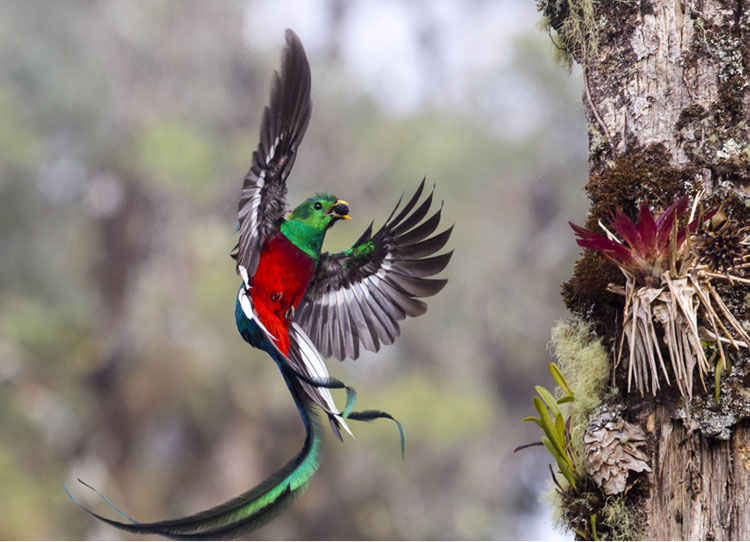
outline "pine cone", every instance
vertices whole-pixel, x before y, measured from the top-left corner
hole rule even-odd
[[[628,478],[630,471],[637,472],[651,472],[648,462],[649,457],[644,449],[646,445],[646,436],[640,425],[628,423],[618,415],[605,411],[588,427],[584,437],[584,441],[587,472],[606,495],[613,495],[623,493],[632,488],[632,483],[628,486]]]

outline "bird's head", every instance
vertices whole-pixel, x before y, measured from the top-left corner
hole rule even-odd
[[[290,221],[295,221],[304,223],[320,231],[324,231],[331,227],[336,221],[341,219],[350,220],[348,215],[349,209],[348,203],[329,194],[319,194],[306,200],[293,210],[288,219]]]

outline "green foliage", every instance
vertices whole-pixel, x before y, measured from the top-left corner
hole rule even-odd
[[[719,356],[719,351],[717,349],[713,351],[708,363],[714,365],[715,370],[714,377],[714,383],[715,387],[714,396],[715,402],[719,404],[721,388],[721,379],[724,368],[724,362],[721,356]],[[704,341],[700,344],[705,348],[710,348],[711,346]]]
[[[287,24],[277,18],[262,37],[243,34],[243,22],[265,20],[271,2],[202,2],[198,0],[115,1],[95,5],[83,2],[0,2],[0,221],[0,403],[0,533],[11,539],[95,539],[119,535],[90,522],[71,505],[60,486],[80,476],[105,492],[136,517],[146,520],[198,510],[245,490],[278,465],[281,453],[297,451],[304,432],[276,366],[241,340],[232,321],[238,281],[231,258],[239,190],[258,139],[258,127]],[[326,442],[330,453],[301,505],[258,535],[262,538],[377,539],[426,538],[490,539],[519,537],[518,500],[538,479],[508,475],[498,466],[499,451],[515,445],[518,434],[508,430],[525,405],[522,386],[540,367],[533,365],[547,342],[548,322],[562,313],[557,285],[567,277],[576,250],[561,242],[568,236],[553,224],[586,211],[579,180],[586,174],[586,130],[580,102],[580,78],[569,78],[550,62],[548,38],[530,27],[522,39],[487,53],[460,87],[439,82],[421,87],[425,106],[395,113],[379,107],[360,76],[347,72],[347,62],[330,60],[327,44],[312,47],[314,114],[288,185],[290,208],[318,190],[329,190],[352,203],[352,222],[333,229],[325,250],[346,250],[374,217],[377,229],[403,190],[410,191],[425,174],[445,203],[445,220],[457,223],[452,248],[492,246],[479,261],[465,250],[451,262],[448,288],[430,301],[427,316],[405,321],[397,344],[329,369],[361,390],[361,405],[387,405],[403,422],[410,439],[405,465],[398,458],[398,435],[390,423],[357,427],[355,440]],[[505,110],[521,106],[546,114],[508,125]],[[319,512],[334,509],[347,521],[319,522]],[[444,82],[456,81],[452,61],[442,66]],[[352,38],[330,41],[342,52],[352,50]],[[323,1],[305,7],[320,17],[328,5]],[[462,26],[476,19],[475,10],[461,10]],[[516,98],[516,83],[527,90],[522,105]],[[439,73],[427,64],[414,77]],[[98,512],[108,508],[94,495],[89,495]],[[424,499],[424,495],[442,491],[447,499]],[[499,353],[516,363],[498,363]]]
[[[28,128],[21,117],[17,101],[7,89],[0,88],[0,117],[3,121],[0,125],[0,162],[3,164],[2,168],[12,167],[18,169],[32,166],[40,157],[41,145],[34,132]]]
[[[187,122],[174,119],[161,119],[149,124],[135,140],[135,160],[143,174],[169,189],[188,192],[193,195],[207,193],[215,176],[216,160],[219,153],[208,137]]]
[[[572,530],[582,540],[598,540],[603,526],[600,508],[603,502],[599,491],[586,473],[583,438],[591,412],[600,405],[606,390],[609,374],[609,361],[600,339],[596,338],[589,323],[580,318],[573,318],[556,324],[551,333],[551,348],[559,364],[549,364],[549,369],[560,389],[556,400],[546,389],[537,386],[537,391],[542,399],[535,398],[535,407],[540,414],[540,418],[526,419],[534,421],[545,430],[545,437],[552,446],[545,445],[555,459],[569,486],[565,488],[554,478],[555,485],[545,496],[553,511],[554,522],[559,528]],[[553,415],[555,419],[554,427],[558,444],[562,438],[564,457],[548,434]],[[565,432],[560,434],[559,427],[563,420]],[[545,415],[539,411],[546,406]]]
[[[577,483],[581,478],[572,459],[576,455],[570,444],[569,425],[570,418],[565,419],[559,405],[574,402],[575,396],[571,393],[570,388],[559,369],[554,363],[550,363],[549,368],[553,377],[566,393],[558,400],[545,388],[537,385],[535,388],[540,397],[533,397],[533,404],[540,417],[526,417],[521,421],[528,421],[536,423],[545,433],[541,440],[543,444],[556,461],[558,468],[573,489],[577,491]]]
[[[589,323],[579,317],[557,323],[551,333],[551,349],[557,359],[560,369],[567,377],[567,383],[570,391],[565,393],[574,395],[577,399],[568,406],[567,413],[570,419],[570,433],[574,448],[578,451],[583,450],[583,438],[590,413],[600,405],[608,383],[610,367],[608,358],[600,339],[595,337]],[[583,470],[583,454],[577,454],[581,462],[577,467]]]
[[[572,529],[579,539],[584,540],[591,540],[596,541],[600,540],[597,531],[597,514],[592,514],[589,521],[586,525],[586,529]]]

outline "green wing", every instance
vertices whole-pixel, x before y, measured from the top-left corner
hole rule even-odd
[[[377,352],[381,344],[392,344],[400,332],[398,321],[423,314],[428,306],[418,298],[433,296],[445,286],[447,279],[429,279],[444,269],[452,256],[452,251],[434,256],[448,242],[453,226],[431,237],[440,222],[442,207],[425,220],[432,204],[433,193],[429,194],[421,204],[417,205],[424,188],[424,179],[414,195],[394,218],[402,200],[400,199],[386,223],[372,236],[372,223],[349,250],[335,254],[325,253],[321,255],[315,275],[295,314],[295,320],[305,331],[311,340],[325,357],[347,358],[356,359],[359,355],[360,342],[365,349]]]

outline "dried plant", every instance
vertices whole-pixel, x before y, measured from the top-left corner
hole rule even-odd
[[[611,218],[610,226],[622,241],[600,223],[607,236],[601,235],[572,224],[579,246],[597,251],[620,268],[625,276],[625,286],[610,284],[608,289],[625,297],[623,332],[616,364],[620,363],[624,343],[629,349],[628,391],[633,383],[639,392],[649,391],[655,395],[660,386],[659,373],[670,385],[670,373],[667,369],[667,356],[673,378],[683,397],[692,399],[693,377],[696,366],[702,383],[711,366],[703,348],[702,341],[715,343],[718,351],[717,377],[727,366],[724,344],[736,349],[749,347],[750,338],[726,305],[712,284],[713,279],[750,284],[750,280],[729,272],[740,272],[750,265],[746,239],[746,228],[740,228],[717,209],[693,219],[699,204],[700,194],[694,204],[690,219],[684,229],[678,228],[678,219],[687,211],[688,197],[682,196],[655,220],[645,199],[642,203],[637,225],[618,208]],[[663,356],[664,346],[668,354]]]

